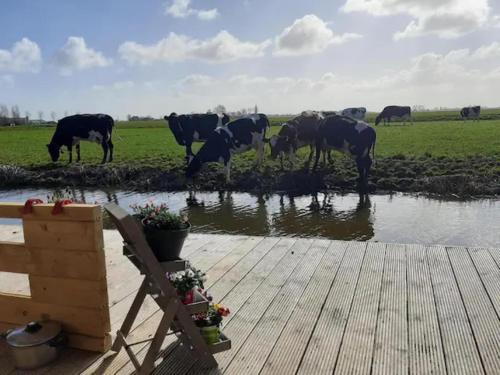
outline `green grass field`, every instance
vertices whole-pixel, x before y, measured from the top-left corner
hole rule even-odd
[[[412,125],[396,124],[376,127],[377,136],[376,157],[392,157],[396,156],[413,157],[424,156],[458,158],[482,156],[500,158],[500,119],[498,120],[483,120],[479,122],[441,121],[416,122]],[[184,147],[177,145],[170,131],[166,126],[164,121],[151,121],[147,122],[118,122],[114,130],[115,164],[151,166],[167,169],[183,167]],[[0,164],[12,164],[26,168],[55,167],[50,161],[45,145],[49,143],[55,127],[10,127],[0,129]],[[84,164],[100,163],[102,155],[100,146],[82,141],[82,157]],[[238,155],[235,162],[253,160],[253,151],[242,155]],[[66,165],[68,154],[64,153],[61,161],[55,165]],[[273,118],[272,122],[275,126],[287,118]],[[276,133],[280,128],[272,125],[271,134]],[[308,151],[304,149],[299,153],[305,155]],[[194,145],[196,150],[200,145]]]

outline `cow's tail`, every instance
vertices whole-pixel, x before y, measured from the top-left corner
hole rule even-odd
[[[374,137],[372,148],[372,156],[373,166],[375,166],[376,161],[375,156],[375,152],[376,138],[376,134],[375,132]]]
[[[265,119],[266,125],[265,123],[264,135],[264,139],[266,136],[266,132],[271,129],[269,118],[266,115]]]

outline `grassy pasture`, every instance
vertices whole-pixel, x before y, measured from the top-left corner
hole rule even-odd
[[[413,157],[421,156],[459,158],[482,156],[500,158],[500,119],[480,122],[440,121],[416,122],[412,125],[395,124],[376,127],[377,134],[376,157],[392,157],[396,156]],[[163,121],[151,121],[147,122],[118,122],[114,131],[115,163],[122,165],[136,165],[160,167],[164,169],[175,169],[183,166],[184,148],[176,144],[175,139]],[[62,161],[56,164],[51,163],[45,145],[49,142],[54,131],[54,127],[10,127],[0,129],[0,164],[12,164],[27,168],[55,167],[65,165],[68,157],[66,153],[62,155]],[[82,157],[84,164],[100,163],[102,151],[99,145],[82,142]],[[236,168],[239,161],[253,160],[253,151],[242,155],[238,155],[235,162]],[[275,125],[287,119],[281,118],[272,120]],[[280,128],[272,125],[271,134],[276,133]],[[305,156],[309,150],[304,149],[299,153]],[[200,145],[194,145],[196,150]]]

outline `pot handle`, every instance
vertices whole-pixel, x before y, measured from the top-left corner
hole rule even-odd
[[[55,347],[55,348],[59,347],[66,346],[68,339],[67,341],[67,336],[64,334],[59,334],[59,335],[48,341],[47,344],[51,347]]]

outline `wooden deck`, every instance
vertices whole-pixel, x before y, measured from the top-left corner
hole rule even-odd
[[[500,374],[500,249],[493,249],[387,244],[371,242],[342,242],[317,239],[277,238],[192,234],[186,244],[182,254],[197,267],[207,271],[209,288],[216,301],[221,301],[231,309],[231,315],[225,319],[224,331],[232,340],[232,350],[215,355],[220,368],[204,372],[182,346],[178,346],[173,336],[167,336],[164,344],[166,357],[156,374],[349,374]],[[60,360],[48,367],[32,372],[16,372],[9,361],[3,342],[0,346],[0,374],[131,374],[135,370],[122,349],[118,355],[110,352],[103,356],[76,350],[67,350]],[[141,280],[137,271],[121,254],[121,239],[116,231],[105,231],[109,294],[113,333],[118,328],[130,305]],[[153,301],[149,299],[131,333],[137,341],[150,337],[159,323],[160,315]],[[0,276],[3,291],[9,286],[17,292],[22,292],[22,285]],[[0,238],[13,240],[18,234],[10,227],[0,227]],[[146,354],[147,343],[133,346],[139,356]]]

